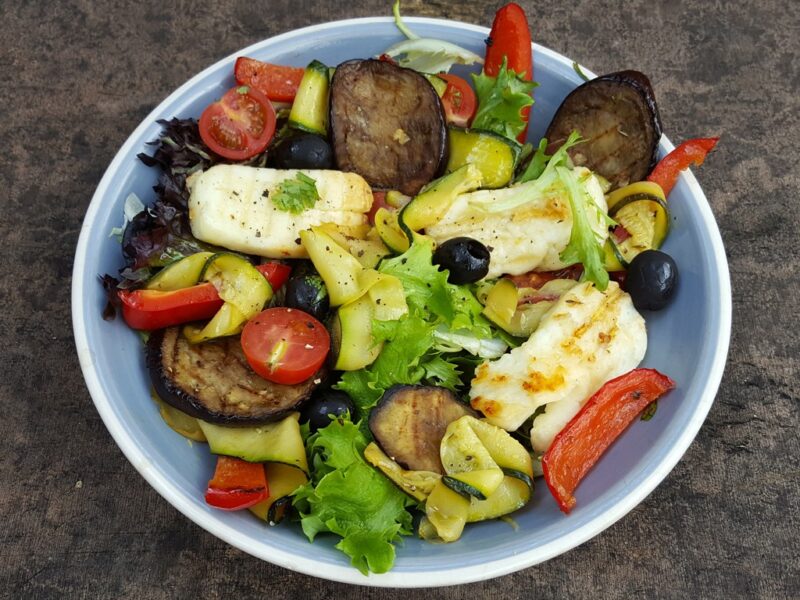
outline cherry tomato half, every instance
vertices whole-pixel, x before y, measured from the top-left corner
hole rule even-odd
[[[475,113],[477,106],[477,102],[476,95],[469,83],[464,79],[458,76],[446,73],[442,73],[437,76],[447,82],[447,87],[441,99],[444,107],[447,122],[455,125],[459,127],[467,127],[471,121]]]
[[[204,111],[199,121],[200,135],[205,144],[214,152],[220,156],[232,160],[244,160],[260,153],[266,148],[274,133],[276,125],[276,116],[273,106],[265,95],[254,88],[246,86],[231,88],[220,100],[209,105]]]
[[[266,379],[275,383],[291,385],[304,381],[316,373],[324,362],[330,349],[330,336],[323,324],[313,317],[300,310],[282,307],[263,310],[245,325],[241,335],[241,344],[248,362],[255,372]]]

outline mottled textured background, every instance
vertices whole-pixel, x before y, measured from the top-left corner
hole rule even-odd
[[[262,563],[208,535],[161,499],[124,459],[96,413],[81,376],[71,334],[69,291],[73,253],[85,209],[108,163],[134,127],[165,96],[199,70],[246,45],[291,29],[336,18],[388,14],[390,0],[221,2],[21,1],[0,2],[0,233],[4,270],[0,282],[3,376],[0,380],[0,597],[19,598],[331,597],[376,598],[405,597],[409,594],[328,583]],[[524,2],[536,40],[602,73],[633,66],[649,74],[656,88],[667,133],[674,140],[716,134],[724,141],[698,173],[725,240],[733,282],[734,326],[729,360],[717,401],[692,447],[668,478],[640,506],[601,535],[565,555],[519,573],[469,587],[432,590],[425,597],[582,598],[610,597],[719,598],[742,597],[785,598],[800,596],[798,381],[800,282],[798,275],[798,189],[800,5],[798,1],[576,1],[560,3]],[[438,16],[489,25],[496,2],[405,2],[406,14]]]

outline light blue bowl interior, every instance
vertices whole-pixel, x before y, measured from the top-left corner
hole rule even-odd
[[[679,385],[660,403],[655,417],[649,422],[636,422],[605,455],[577,491],[577,506],[570,516],[562,515],[540,479],[531,504],[514,516],[518,529],[497,521],[468,526],[459,543],[437,546],[410,537],[399,547],[395,572],[435,571],[509,557],[571,534],[602,516],[648,476],[664,458],[694,414],[714,355],[720,320],[715,308],[720,294],[709,237],[685,182],[680,182],[669,198],[673,220],[671,233],[663,249],[674,257],[680,269],[680,287],[672,304],[665,312],[646,314],[650,345],[643,365],[668,373]],[[132,191],[149,204],[157,173],[136,159],[136,152],[153,152],[145,143],[158,137],[160,128],[153,120],[137,132],[135,141],[113,178],[93,222],[84,225],[90,228],[87,261],[82,265],[85,331],[103,390],[119,420],[145,454],[152,468],[161,472],[180,493],[211,519],[225,522],[243,536],[270,548],[349,568],[346,557],[332,548],[335,539],[322,536],[311,546],[298,527],[290,525],[268,528],[248,514],[223,513],[206,508],[202,495],[215,463],[204,444],[190,444],[163,423],[150,396],[140,339],[119,320],[107,323],[100,318],[105,300],[96,275],[117,272],[123,263],[119,245],[108,233],[121,222],[124,199]],[[316,58],[332,66],[348,59],[373,56],[401,38],[392,24],[366,23],[329,28],[282,45],[261,44],[249,55],[275,63],[302,66]],[[560,102],[582,80],[567,66],[546,54],[535,55],[536,102],[531,117],[530,140],[540,139]],[[186,93],[161,105],[157,118],[198,117],[205,106],[233,86],[232,59],[203,73]],[[483,55],[485,34],[455,28],[444,23],[414,24],[420,35],[447,39]]]

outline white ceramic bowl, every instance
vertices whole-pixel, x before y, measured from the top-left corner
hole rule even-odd
[[[270,529],[247,513],[230,513],[209,509],[202,496],[214,462],[204,445],[190,444],[165,426],[150,398],[140,339],[119,320],[109,323],[100,318],[105,300],[96,276],[117,271],[123,263],[119,246],[108,232],[121,221],[124,198],[133,191],[146,202],[152,201],[156,170],[146,168],[136,158],[159,133],[158,118],[199,116],[203,108],[234,84],[232,73],[235,56],[245,55],[280,64],[303,66],[315,57],[332,66],[347,59],[374,56],[401,38],[390,18],[370,18],[329,23],[290,32],[251,46],[202,71],[162,102],[135,130],[113,160],[97,188],[84,220],[74,263],[72,296],[74,333],[80,362],[91,396],[111,435],[137,470],[171,504],[210,533],[259,558],[296,571],[333,580],[369,585],[415,587],[459,584],[498,576],[539,563],[574,547],[601,532],[637,505],[669,473],[696,435],[714,399],[723,371],[730,336],[731,298],[726,257],[713,215],[698,183],[690,172],[683,175],[670,197],[674,225],[664,249],[674,257],[680,269],[680,287],[669,309],[647,315],[650,345],[644,363],[670,375],[679,385],[661,403],[652,421],[634,423],[602,459],[577,490],[577,506],[569,516],[562,515],[540,480],[531,503],[514,516],[518,530],[499,520],[469,526],[458,543],[436,546],[411,537],[398,547],[395,568],[387,574],[363,576],[336,550],[334,538],[322,536],[310,545],[298,527],[287,523]],[[536,89],[530,138],[538,141],[562,99],[581,82],[568,59],[539,45],[534,47]],[[488,28],[434,19],[408,18],[407,23],[421,35],[449,40],[482,54]],[[665,137],[659,146],[662,154],[673,148]]]

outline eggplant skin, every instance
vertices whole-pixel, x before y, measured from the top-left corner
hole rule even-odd
[[[398,190],[407,195],[416,195],[423,186],[442,173],[447,161],[448,144],[446,123],[441,101],[431,84],[420,73],[380,60],[369,59],[348,61],[338,66],[332,79],[330,97],[330,131],[335,161],[339,170],[359,173],[373,188]]]
[[[449,390],[441,387],[417,385],[396,385],[387,390],[372,411],[369,418],[369,427],[376,441],[387,455],[404,468],[415,471],[430,471],[444,475],[440,457],[440,445],[448,425],[464,415],[478,415],[468,405],[462,402]]]
[[[241,348],[238,336],[192,345],[181,335],[178,327],[152,332],[146,347],[146,363],[153,387],[162,400],[188,415],[211,423],[248,426],[278,420],[300,407],[324,378],[324,373],[319,372],[304,382],[290,386],[269,382],[252,371]]]
[[[572,91],[562,103],[551,122],[545,135],[548,140],[548,154],[552,153],[565,142],[572,131],[577,130],[586,141],[568,150],[575,165],[586,167],[607,179],[615,189],[637,181],[643,180],[656,164],[658,144],[662,134],[661,119],[651,84],[642,72],[627,70],[605,75],[589,81]]]

